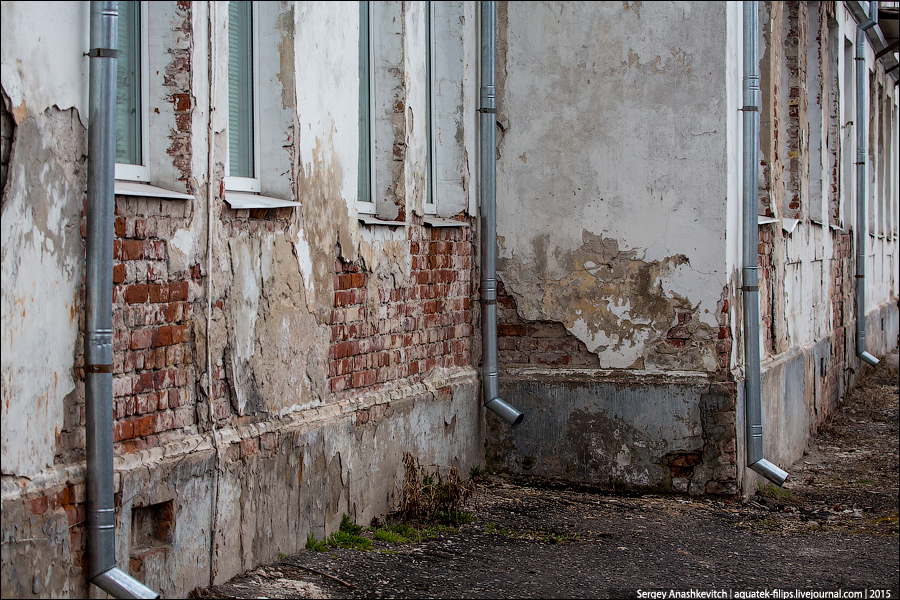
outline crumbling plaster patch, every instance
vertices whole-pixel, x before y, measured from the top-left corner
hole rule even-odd
[[[2,358],[2,473],[29,476],[52,464],[56,449],[56,436],[63,427],[64,397],[75,389],[72,365],[81,309],[79,298],[83,261],[83,247],[80,228],[86,176],[85,167],[86,132],[75,109],[61,111],[54,106],[41,113],[26,117],[18,123],[17,140],[12,153],[3,207],[2,231]]]
[[[317,325],[314,318],[306,309],[306,298],[291,244],[282,233],[267,232],[253,237],[244,233],[229,240],[233,280],[228,302],[228,343],[226,364],[230,370],[229,380],[233,388],[232,400],[237,414],[246,415],[262,412],[271,415],[280,415],[290,410],[306,408],[324,400],[323,386],[325,379],[324,356],[317,356],[316,348],[327,347],[329,333]]]
[[[526,320],[553,320],[564,324],[569,331],[583,341],[591,352],[597,353],[605,366],[616,368],[674,368],[713,371],[716,367],[714,344],[717,322],[709,323],[700,318],[701,307],[673,290],[669,282],[679,275],[678,268],[689,263],[687,257],[679,254],[661,260],[645,261],[637,257],[637,250],[620,250],[618,241],[584,230],[582,234],[583,245],[568,256],[569,272],[559,279],[546,274],[546,236],[537,239],[535,264],[529,265],[515,258],[499,260],[502,281],[515,298],[519,312]],[[683,324],[691,339],[690,345],[674,347],[667,342],[666,333],[678,324],[676,308],[680,312],[698,316]]]

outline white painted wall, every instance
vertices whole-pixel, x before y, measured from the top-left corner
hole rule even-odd
[[[2,473],[30,476],[51,465],[56,451],[56,436],[63,427],[63,398],[75,389],[73,366],[80,308],[78,293],[82,277],[81,213],[84,190],[76,154],[85,150],[87,58],[81,55],[88,48],[87,3],[55,3],[3,2],[2,11],[3,30],[17,35],[4,35],[0,44],[0,83],[9,95],[20,138],[13,150],[0,228],[2,296],[0,306],[2,381],[2,445]],[[70,117],[62,110],[75,108]]]
[[[695,307],[695,318],[710,328],[718,328],[716,308],[730,275],[726,262],[728,138],[725,56],[726,5],[684,2],[673,5],[653,3],[629,7],[600,3],[508,4],[508,26],[504,24],[508,45],[499,117],[507,129],[499,141],[498,184],[498,230],[501,279],[515,297],[522,318],[559,320],[600,356],[602,366],[627,367],[646,352],[648,344],[660,331],[648,332],[649,319],[629,306],[626,298],[594,297],[590,278],[563,284],[579,268],[571,258],[584,243],[583,232],[617,240],[619,251],[634,251],[635,259],[649,263],[683,255],[690,263],[665,269],[649,284],[670,300],[681,297]],[[582,311],[548,308],[546,299],[563,287],[584,286],[580,297],[592,297]],[[605,305],[613,316],[597,330],[598,313]],[[701,369],[715,369],[715,357],[707,352],[703,356]],[[638,327],[624,339],[619,327],[627,321]]]
[[[37,5],[32,2],[10,1],[0,4],[0,15],[5,33],[0,40],[0,78],[18,119],[27,114],[39,113],[47,107],[55,105],[62,109],[73,107],[77,109],[83,126],[87,126],[88,82],[88,59],[85,55],[89,46],[89,2],[48,2]]]

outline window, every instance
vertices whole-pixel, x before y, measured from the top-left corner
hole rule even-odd
[[[434,61],[435,57],[433,32],[434,26],[434,18],[431,2],[426,2],[425,26],[426,30],[426,117],[427,139],[427,188],[425,202],[425,214],[436,214],[435,188],[437,172],[435,168],[436,150],[436,140],[434,122],[435,113],[434,106]]]
[[[228,13],[228,148],[225,183],[226,189],[249,192],[260,192],[260,184],[258,175],[259,151],[257,133],[259,129],[258,102],[258,55],[255,11],[255,3],[244,1],[230,1]]]
[[[148,65],[147,2],[125,1],[119,3],[117,42],[118,46],[116,116],[116,156],[115,175],[116,179],[146,182],[149,178],[147,165],[149,152],[148,117],[148,90],[149,70]]]
[[[359,1],[359,8],[359,160],[358,193],[356,206],[359,213],[375,214],[374,147],[373,121],[374,109],[374,68],[373,59],[374,39],[372,7],[370,1]]]

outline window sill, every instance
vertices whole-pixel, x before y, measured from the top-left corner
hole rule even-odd
[[[358,220],[366,225],[380,225],[394,227],[405,226],[407,222],[401,221],[390,221],[379,219],[375,217],[368,215],[358,215]]]
[[[435,217],[424,217],[424,226],[437,228],[444,227],[469,227],[469,224],[461,221],[450,219]]]
[[[776,223],[780,220],[776,219],[778,218],[762,216],[758,216],[758,225],[762,225]]]
[[[782,221],[782,227],[783,231],[784,231],[790,235],[794,230],[800,221],[797,219],[788,218],[784,218]]]
[[[245,192],[231,191],[225,190],[225,200],[232,209],[268,209],[290,207],[297,207],[301,206],[301,202],[292,201],[260,195],[255,193]]]
[[[148,184],[131,181],[115,180],[114,187],[114,194],[117,195],[157,198],[180,200],[193,200],[193,196],[189,194],[173,191],[161,188]]]

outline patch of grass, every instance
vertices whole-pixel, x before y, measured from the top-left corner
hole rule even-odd
[[[362,526],[353,523],[350,519],[348,515],[344,514],[341,523],[339,527],[339,531],[353,535],[358,535],[362,532],[363,528]]]
[[[440,524],[446,524],[456,526],[469,523],[475,520],[474,514],[470,512],[461,510],[452,510],[448,512],[439,511],[435,516],[435,521]]]
[[[488,522],[485,527],[485,532],[487,533],[515,539],[525,539],[549,543],[553,544],[563,542],[576,540],[580,538],[580,534],[564,533],[546,530],[534,530],[510,528],[501,528],[492,522]]]
[[[327,550],[327,544],[323,541],[317,540],[313,534],[309,533],[307,537],[306,548],[317,552],[323,552]]]
[[[377,540],[395,544],[401,544],[408,543],[409,539],[404,536],[387,529],[377,528],[373,530],[373,537]]]
[[[770,484],[764,484],[760,483],[757,489],[757,493],[761,496],[786,503],[796,501],[795,497],[792,491]]]
[[[349,548],[364,551],[369,551],[372,547],[372,541],[361,535],[363,527],[352,522],[348,516],[344,514],[338,531],[333,533],[326,541],[327,545],[336,548]]]
[[[470,469],[469,476],[470,480],[476,480],[482,478],[486,476],[486,471],[479,465],[473,465]]]
[[[372,541],[362,536],[349,533],[342,531],[337,531],[330,536],[327,541],[328,545],[335,548],[348,548],[363,551],[367,551],[372,549]]]

